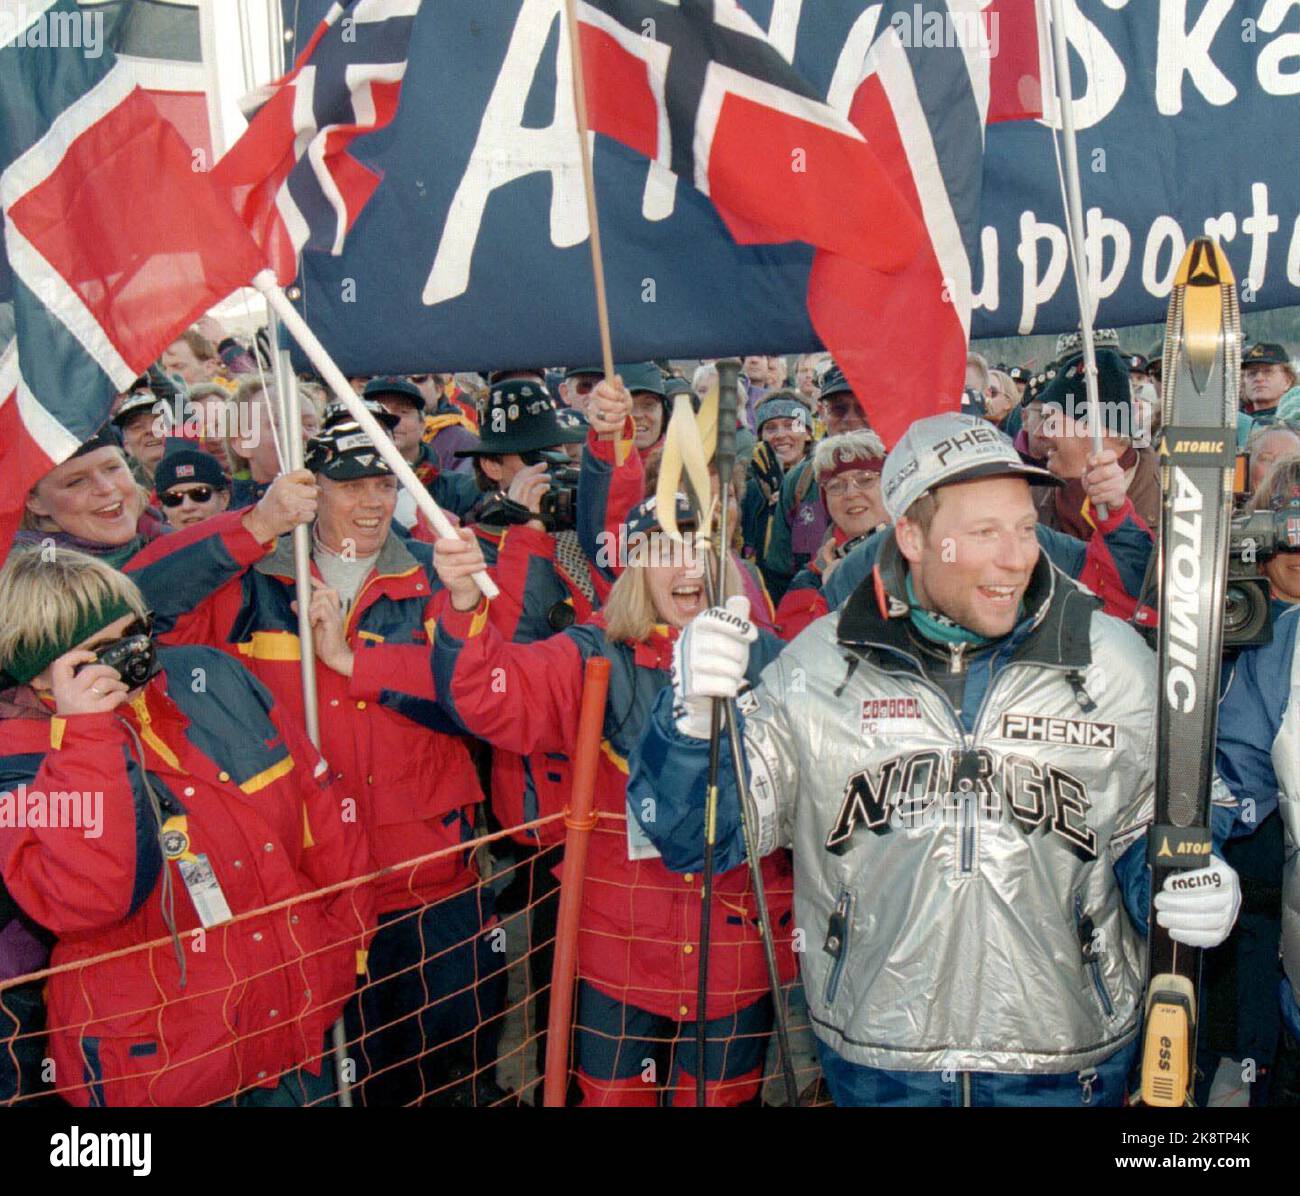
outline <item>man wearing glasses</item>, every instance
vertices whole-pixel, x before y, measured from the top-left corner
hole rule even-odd
[[[203,521],[226,510],[230,501],[230,484],[215,457],[197,448],[172,449],[164,455],[155,472],[156,491],[167,523],[174,529],[181,529]]]

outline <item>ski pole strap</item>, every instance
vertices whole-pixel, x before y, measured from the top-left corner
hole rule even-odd
[[[1193,826],[1181,827],[1170,824],[1158,824],[1151,827],[1148,838],[1150,861],[1163,867],[1193,869],[1208,866],[1212,849],[1212,832],[1208,826]]]
[[[1162,430],[1159,445],[1159,454],[1162,460],[1168,460],[1181,466],[1206,466],[1235,469],[1237,449],[1235,435],[1229,435],[1223,426],[1172,425]]]

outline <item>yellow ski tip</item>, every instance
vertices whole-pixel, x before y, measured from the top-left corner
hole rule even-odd
[[[1197,238],[1188,246],[1175,277],[1174,284],[1199,287],[1229,285],[1235,285],[1235,278],[1228,260],[1219,244],[1211,238],[1202,236]]]
[[[1192,376],[1200,389],[1214,362],[1224,328],[1225,309],[1224,290],[1235,286],[1235,278],[1226,257],[1218,243],[1206,237],[1197,237],[1187,249],[1175,278],[1175,286],[1184,289],[1182,339]]]
[[[1149,990],[1143,1058],[1141,1092],[1143,1103],[1157,1107],[1181,1107],[1187,1103],[1193,1076],[1192,1047],[1196,1014],[1194,989],[1191,981],[1180,975],[1166,973],[1153,978]]]

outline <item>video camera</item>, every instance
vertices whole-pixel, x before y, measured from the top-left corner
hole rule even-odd
[[[1237,649],[1267,643],[1271,640],[1270,593],[1268,578],[1262,573],[1262,564],[1280,553],[1300,553],[1300,509],[1288,508],[1283,510],[1261,510],[1237,516],[1232,521],[1230,534],[1227,587],[1225,595],[1223,642],[1225,648]]]
[[[563,450],[551,449],[541,449],[521,454],[521,459],[528,465],[546,463],[549,480],[549,490],[541,496],[539,516],[548,531],[573,530],[577,524],[577,493],[580,470]]]

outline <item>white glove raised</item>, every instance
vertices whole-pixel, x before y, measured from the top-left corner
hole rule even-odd
[[[1153,900],[1157,922],[1176,941],[1193,947],[1214,948],[1225,940],[1234,925],[1241,903],[1240,884],[1235,870],[1219,857],[1213,855],[1211,864],[1203,868],[1170,874]]]
[[[679,732],[701,740],[710,736],[712,698],[733,698],[744,683],[749,659],[749,645],[757,639],[757,630],[749,620],[749,600],[741,594],[728,598],[725,608],[713,607],[701,613],[688,624],[674,646],[672,670],[675,724]]]

